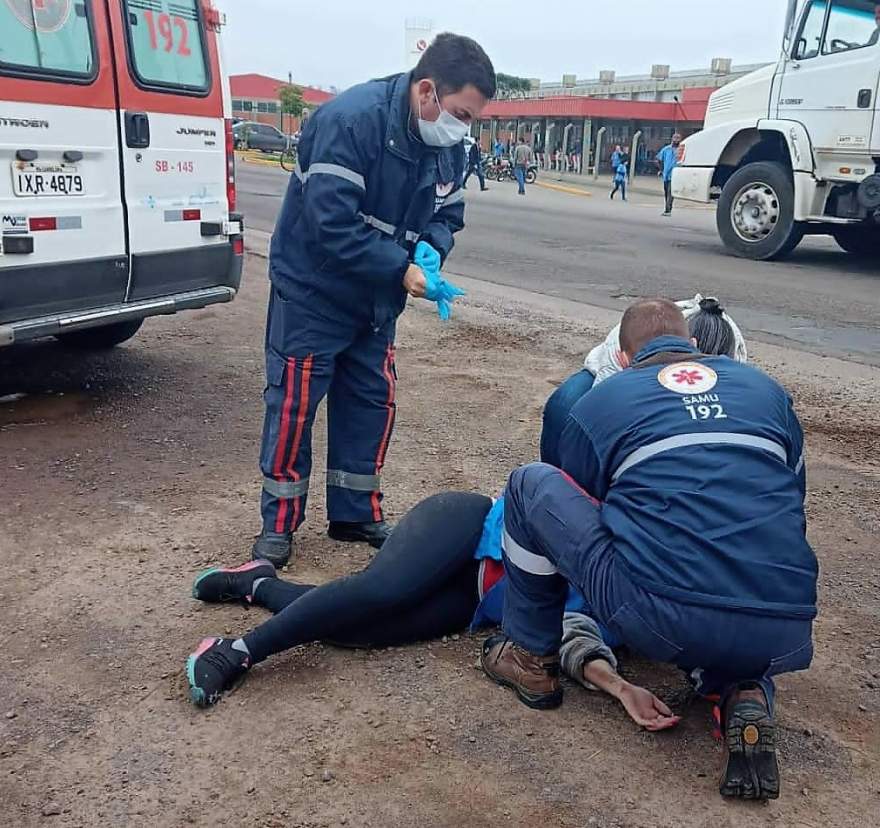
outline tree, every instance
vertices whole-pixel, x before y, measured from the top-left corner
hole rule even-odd
[[[302,94],[302,89],[294,85],[285,85],[279,88],[278,93],[280,104],[280,111],[292,118],[299,118],[302,114],[305,107]],[[289,128],[290,120],[288,120],[288,132],[292,131]]]
[[[501,99],[515,97],[524,97],[527,93],[531,91],[531,82],[529,79],[502,73],[496,73],[497,98]]]

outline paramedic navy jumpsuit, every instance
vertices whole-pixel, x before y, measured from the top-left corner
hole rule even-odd
[[[525,466],[512,473],[505,497],[504,563],[508,573],[503,630],[514,642],[538,656],[558,651],[568,581],[584,594],[594,617],[627,645],[651,659],[673,663],[690,673],[700,692],[723,694],[743,682],[758,682],[773,705],[773,675],[807,668],[812,658],[812,621],[816,614],[817,559],[805,536],[803,434],[786,392],[759,370],[724,357],[699,355],[686,339],[660,336],[636,355],[634,366],[598,385],[575,404],[560,442],[561,470],[541,463]]]
[[[464,205],[460,186],[464,169],[463,145],[441,150],[424,145],[410,130],[410,74],[404,74],[354,87],[323,106],[311,117],[299,143],[299,164],[289,186],[271,243],[269,273],[271,284],[265,347],[266,364],[265,417],[261,452],[263,532],[281,534],[293,532],[303,520],[312,464],[311,439],[316,407],[326,395],[328,402],[327,507],[330,521],[369,523],[383,520],[380,476],[394,425],[396,372],[394,350],[396,320],[407,302],[402,282],[417,241],[427,241],[445,259],[453,246],[453,234],[463,227]]]

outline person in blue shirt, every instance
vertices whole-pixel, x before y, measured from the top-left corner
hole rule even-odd
[[[670,216],[673,208],[672,183],[673,170],[678,166],[678,155],[683,136],[676,132],[672,137],[671,142],[660,150],[655,158],[664,186],[665,208],[663,216]]]
[[[610,165],[613,176],[616,172],[617,168],[623,155],[622,149],[620,145],[616,145],[611,155]]]
[[[293,534],[304,521],[312,461],[311,432],[318,406],[326,396],[328,417],[327,498],[328,534],[336,540],[381,545],[390,530],[383,519],[381,475],[394,426],[396,377],[395,352],[396,322],[410,296],[437,301],[441,316],[449,314],[449,294],[438,291],[440,269],[454,247],[454,235],[464,227],[464,138],[496,90],[495,71],[485,51],[471,38],[445,33],[434,39],[413,71],[354,86],[318,109],[304,127],[298,149],[298,158],[271,241],[269,263],[270,294],[266,332],[265,414],[260,458],[262,529],[253,546],[252,556],[283,566],[291,557]]]
[[[617,192],[621,190],[623,202],[627,200],[626,193],[626,188],[628,176],[628,167],[629,159],[627,155],[623,153],[615,170],[615,174],[613,179],[614,187],[609,197],[613,200]]]
[[[723,796],[766,800],[780,795],[773,713],[775,675],[808,668],[813,656],[812,626],[816,613],[818,564],[806,537],[804,448],[801,428],[786,390],[760,370],[727,357],[702,355],[692,343],[682,311],[670,300],[640,300],[625,311],[619,343],[627,368],[591,390],[575,404],[560,442],[561,468],[538,463],[524,466],[512,473],[505,493],[504,562],[507,574],[502,634],[485,641],[481,661],[489,678],[514,690],[523,703],[542,710],[562,704],[558,654],[569,584],[583,593],[595,619],[633,650],[684,669],[702,693],[720,695],[720,727],[725,736],[726,759],[720,787]]]

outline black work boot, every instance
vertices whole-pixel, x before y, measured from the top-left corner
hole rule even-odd
[[[214,567],[206,570],[198,575],[192,587],[192,597],[208,603],[223,603],[241,600],[250,601],[255,580],[263,578],[277,578],[275,568],[268,560],[253,560],[235,568]]]
[[[780,788],[779,772],[775,748],[775,725],[763,691],[754,684],[742,685],[731,696],[723,708],[723,728],[725,755],[725,766],[720,785],[721,796],[754,800],[778,799]]]
[[[365,542],[376,548],[380,548],[391,533],[391,529],[385,521],[360,523],[352,522],[330,521],[328,529],[328,534],[331,539],[344,542]]]
[[[537,656],[528,652],[503,635],[489,637],[484,643],[481,655],[481,664],[486,674],[498,684],[513,689],[522,702],[533,709],[546,710],[559,707],[563,700],[563,692],[560,682],[560,664],[558,656]]]
[[[269,560],[277,569],[287,565],[292,555],[292,534],[285,533],[281,534],[263,530],[255,539],[252,549],[252,560]]]

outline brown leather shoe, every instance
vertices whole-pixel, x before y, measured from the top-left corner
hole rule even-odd
[[[504,635],[494,635],[484,642],[481,657],[481,664],[486,674],[498,684],[513,689],[522,702],[533,709],[546,710],[557,708],[562,704],[563,692],[560,683],[560,666],[558,656],[536,656],[524,650]]]

